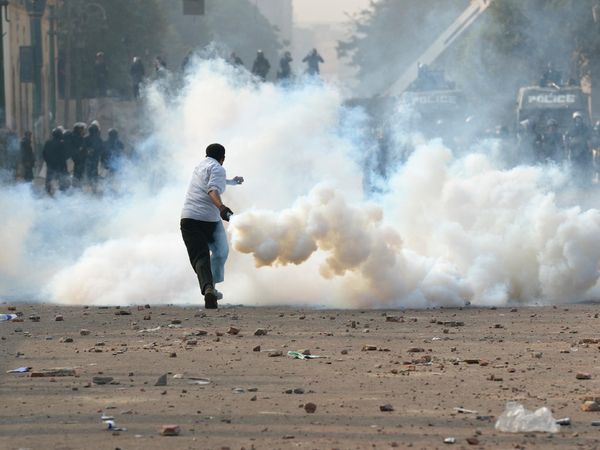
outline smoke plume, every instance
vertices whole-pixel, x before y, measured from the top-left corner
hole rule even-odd
[[[308,81],[289,87],[256,83],[248,76],[218,60],[197,63],[180,90],[155,85],[146,92],[144,111],[150,138],[136,144],[138,157],[123,170],[115,194],[106,189],[101,197],[76,191],[49,198],[24,184],[0,186],[0,236],[4,245],[0,257],[0,297],[13,301],[43,301],[72,304],[201,303],[200,292],[179,232],[179,214],[191,174],[210,142],[221,142],[227,149],[225,164],[229,177],[244,176],[244,185],[228,187],[223,200],[236,213],[228,227],[232,245],[223,290],[226,302],[249,304],[303,304],[342,307],[426,307],[443,305],[532,303],[543,304],[589,300],[598,296],[600,211],[584,206],[597,200],[592,192],[584,199],[569,183],[563,167],[519,166],[507,171],[494,155],[492,143],[483,143],[475,154],[465,149],[456,155],[437,140],[413,139],[407,129],[395,130],[417,144],[416,150],[383,181],[387,191],[375,197],[365,195],[363,188],[367,169],[375,155],[360,112],[344,108],[336,87]]]

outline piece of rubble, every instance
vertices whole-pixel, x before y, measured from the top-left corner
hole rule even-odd
[[[92,378],[92,382],[95,384],[100,385],[105,385],[111,383],[114,379],[113,377],[107,376],[96,376]]]
[[[76,369],[72,368],[53,368],[49,369],[43,369],[31,372],[30,377],[58,377],[77,376]]]
[[[375,351],[377,350],[377,346],[371,345],[363,345],[362,350],[363,351]]]
[[[263,336],[267,335],[267,330],[262,328],[258,328],[254,333],[255,336]]]
[[[394,411],[394,407],[390,404],[384,404],[379,407],[380,411],[385,412],[390,412]]]
[[[154,386],[166,386],[167,384],[167,374],[164,374],[160,376],[155,383]]]
[[[162,425],[160,430],[160,434],[163,436],[178,436],[180,433],[180,427],[177,425]]]
[[[240,331],[240,329],[236,327],[232,326],[230,326],[227,332],[228,334],[233,335],[238,335]]]
[[[317,406],[315,403],[309,402],[304,405],[304,408],[307,413],[312,414],[316,412]]]
[[[592,377],[591,373],[581,372],[580,372],[576,374],[576,379],[581,380],[590,380]]]
[[[81,329],[80,331],[80,335],[82,336],[86,336],[91,334],[91,331],[86,329]]]
[[[581,410],[585,412],[595,412],[600,411],[600,402],[588,400],[583,403],[581,407]]]

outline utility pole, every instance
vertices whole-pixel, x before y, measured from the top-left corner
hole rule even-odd
[[[42,51],[43,42],[41,28],[41,19],[44,14],[46,4],[46,0],[27,0],[26,5],[28,14],[30,19],[31,37],[31,42],[33,57],[33,123],[35,124],[42,115],[42,68],[43,64]]]
[[[49,54],[50,64],[48,94],[49,92],[49,107],[51,119],[50,128],[54,128],[57,120],[56,115],[56,39],[57,35],[56,28],[56,22],[57,18],[56,13],[56,7],[53,5],[49,7],[49,21],[50,25],[49,34]]]

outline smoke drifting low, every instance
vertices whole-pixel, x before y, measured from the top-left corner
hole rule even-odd
[[[228,228],[232,244],[223,290],[226,302],[250,304],[307,304],[343,307],[425,307],[445,305],[531,303],[544,304],[588,300],[598,297],[600,211],[579,206],[578,194],[568,184],[562,168],[521,166],[505,171],[493,156],[492,144],[479,147],[480,152],[456,156],[439,141],[422,142],[392,177],[385,181],[388,192],[369,202],[363,192],[363,173],[371,157],[368,134],[362,132],[360,115],[345,110],[336,87],[308,82],[289,89],[255,82],[219,60],[200,63],[179,95],[155,85],[147,93],[146,115],[155,130],[149,140],[138,145],[141,161],[126,169],[120,184],[127,188],[118,195],[95,197],[79,193],[48,198],[34,194],[27,185],[0,187],[0,236],[4,247],[0,255],[0,297],[14,301],[44,301],[73,304],[202,303],[179,231],[179,214],[191,173],[210,142],[222,142],[227,149],[225,164],[229,177],[240,175],[247,180],[242,186],[230,186],[223,198],[236,214]]]

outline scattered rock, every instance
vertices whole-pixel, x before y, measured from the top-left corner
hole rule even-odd
[[[454,444],[456,441],[457,440],[453,437],[446,437],[443,442],[446,444]]]
[[[403,321],[402,317],[398,316],[386,316],[386,322],[403,322]]]
[[[178,436],[180,433],[180,427],[177,425],[162,425],[160,430],[160,434],[163,436]]]
[[[469,445],[479,445],[479,440],[476,438],[474,437],[470,437],[466,439],[466,440]]]
[[[261,351],[261,347],[262,346],[258,345],[254,347],[253,350],[255,352],[259,352]]]
[[[64,343],[72,343],[74,341],[73,338],[69,337],[64,337],[60,339],[59,342]]]
[[[592,377],[591,373],[580,372],[576,374],[576,379],[581,380],[590,380]]]
[[[440,325],[451,327],[460,327],[464,326],[464,322],[460,321],[439,321],[438,319],[437,324]]]
[[[278,350],[274,350],[276,351],[270,351],[268,354],[269,357],[279,357],[283,356],[283,352]]]
[[[40,316],[35,315],[31,315],[30,317],[29,315],[29,320],[31,320],[33,322],[40,322]]]
[[[304,405],[304,408],[307,413],[312,414],[316,412],[317,406],[315,403],[309,402]]]
[[[416,347],[412,347],[407,350],[408,353],[416,353],[425,352],[425,350],[424,348]]]
[[[155,383],[154,386],[166,386],[167,384],[167,374],[164,374],[160,376]]]
[[[91,331],[86,329],[81,329],[80,331],[80,335],[82,336],[86,336],[91,334]]]
[[[232,326],[230,326],[227,332],[227,333],[231,335],[235,335],[239,334],[240,330],[239,328]]]
[[[31,372],[30,377],[59,377],[76,376],[77,374],[75,368],[52,368],[50,369],[43,369],[36,371]]]
[[[123,309],[118,309],[120,310],[115,311],[115,315],[130,315],[132,314],[131,311]]]
[[[384,404],[379,407],[380,411],[385,412],[390,412],[394,411],[394,407],[390,404]]]
[[[92,382],[95,384],[100,385],[105,385],[111,383],[114,379],[113,377],[107,376],[96,376],[92,378]]]
[[[263,336],[267,335],[267,330],[262,328],[258,328],[254,333],[255,336]]]
[[[377,346],[371,345],[365,345],[362,347],[362,351],[375,351],[377,350]]]
[[[61,315],[56,315],[55,317],[55,321],[63,321],[64,319],[65,318]]]
[[[295,388],[294,390],[293,388],[293,393],[296,394],[304,394],[305,392],[306,391],[302,388]]]
[[[600,402],[588,400],[583,403],[581,407],[581,410],[585,412],[593,412],[600,411]]]

